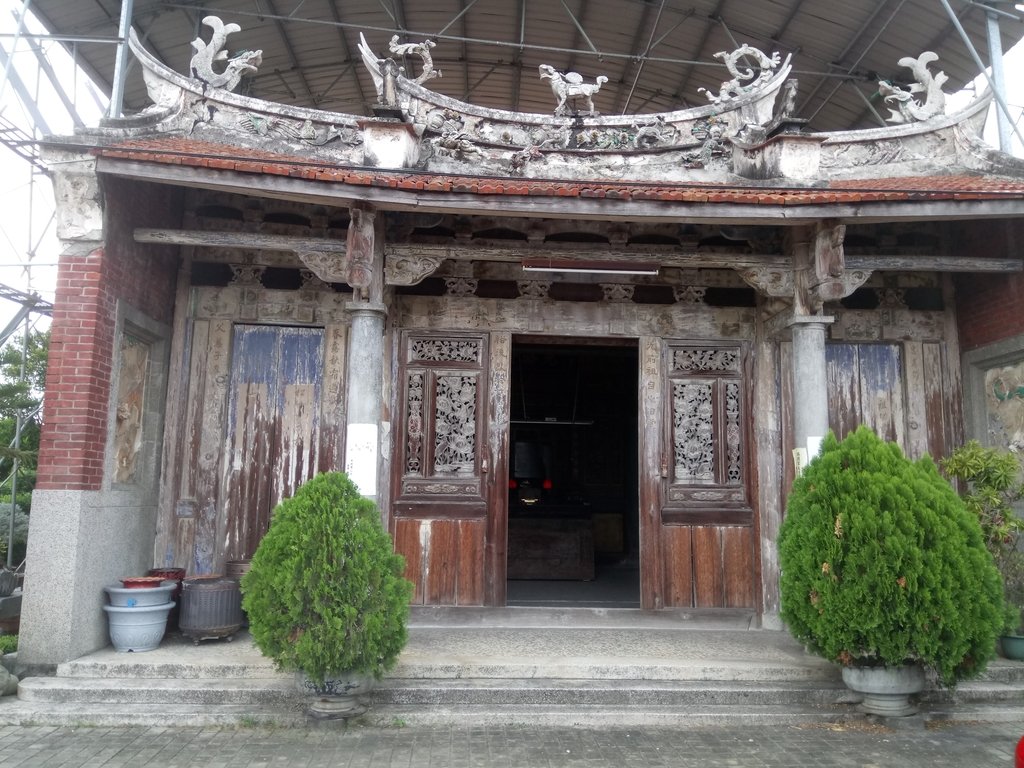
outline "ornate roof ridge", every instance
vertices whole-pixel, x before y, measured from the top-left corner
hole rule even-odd
[[[980,98],[954,114],[944,115],[943,73],[932,74],[928,67],[936,57],[929,52],[899,62],[913,71],[916,81],[906,88],[883,82],[879,87],[897,125],[882,128],[826,133],[805,132],[803,120],[794,118],[797,81],[790,79],[791,61],[744,44],[731,53],[718,53],[733,77],[708,93],[708,105],[655,114],[599,116],[593,101],[606,77],[593,80],[541,64],[537,76],[551,81],[556,107],[551,115],[479,107],[432,91],[423,84],[439,74],[432,66],[432,42],[400,44],[392,37],[391,54],[421,57],[424,71],[416,78],[407,76],[394,58],[378,58],[363,38],[359,49],[379,95],[373,118],[279,104],[231,92],[261,61],[260,51],[243,51],[228,59],[224,41],[240,28],[210,15],[202,20],[213,32],[208,43],[197,37],[189,77],[172,71],[148,53],[132,31],[129,44],[140,61],[154,106],[132,119],[108,122],[98,133],[106,138],[157,133],[184,135],[245,147],[267,147],[344,166],[413,169],[457,176],[467,172],[530,179],[576,178],[597,181],[729,182],[737,177],[759,181],[786,180],[799,183],[876,175],[880,168],[905,176],[935,173],[947,168],[985,170],[993,163],[978,147],[976,136],[988,99]]]

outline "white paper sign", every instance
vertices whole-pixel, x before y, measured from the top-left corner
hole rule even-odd
[[[346,472],[359,489],[362,496],[377,496],[378,448],[378,427],[374,424],[351,424],[347,426],[346,455]]]

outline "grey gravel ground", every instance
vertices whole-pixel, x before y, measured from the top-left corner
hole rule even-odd
[[[188,728],[58,728],[38,726],[0,727],[0,766],[7,768],[62,768],[112,766],[146,766],[224,768],[260,768],[272,766],[343,767],[466,768],[493,766],[503,768],[596,767],[643,768],[698,766],[705,768],[866,768],[1013,767],[1015,745],[1024,733],[1024,723],[945,723],[938,725],[915,721],[892,727],[869,723],[726,729],[707,728],[682,730],[655,729],[491,728],[352,727],[348,729]]]

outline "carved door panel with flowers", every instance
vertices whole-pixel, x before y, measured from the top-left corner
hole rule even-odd
[[[664,342],[653,340],[642,382],[645,391],[656,393],[645,417],[650,443],[661,446],[656,469],[648,459],[647,472],[660,474],[660,483],[647,483],[656,498],[643,500],[648,511],[645,579],[644,607],[753,607],[755,578],[753,523],[749,470],[747,383],[750,379],[746,346],[742,343]]]
[[[487,587],[488,515],[491,471],[487,429],[489,340],[487,334],[447,334],[403,332],[400,338],[400,360],[397,391],[397,426],[392,473],[392,519],[397,550],[407,558],[406,576],[416,585],[414,603],[437,605],[482,605]]]

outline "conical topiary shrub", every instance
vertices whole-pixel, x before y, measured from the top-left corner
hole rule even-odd
[[[820,452],[793,484],[779,538],[782,617],[795,637],[821,656],[848,666],[896,666],[913,661],[933,670],[946,686],[980,673],[992,657],[1002,618],[1002,590],[999,575],[986,549],[978,523],[928,457],[915,462],[906,459],[896,445],[884,442],[864,426],[840,442],[830,433]]]
[[[281,668],[303,671],[311,680],[322,685],[328,676],[342,672],[362,673],[378,678],[394,665],[407,639],[406,626],[413,586],[403,577],[404,559],[393,552],[391,539],[383,527],[375,503],[361,497],[355,485],[341,472],[329,472],[314,477],[274,509],[268,532],[262,540],[242,581],[243,601],[254,643]]]

